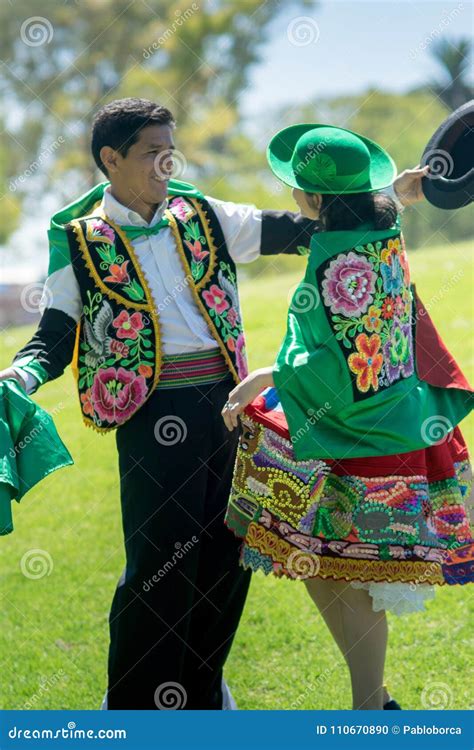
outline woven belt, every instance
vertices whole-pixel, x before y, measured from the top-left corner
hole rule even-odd
[[[164,356],[160,378],[157,388],[161,389],[203,385],[221,381],[230,376],[229,368],[219,348],[199,352],[169,355]]]

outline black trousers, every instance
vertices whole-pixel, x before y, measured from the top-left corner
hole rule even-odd
[[[239,542],[224,525],[223,520],[230,491],[238,436],[226,430],[220,412],[234,383],[228,379],[218,384],[156,391],[132,419],[117,430],[123,526],[126,552],[126,569],[115,592],[110,615],[110,634],[108,700],[108,709],[222,709],[221,679],[223,666],[232,644],[246,598],[251,575],[238,565]]]

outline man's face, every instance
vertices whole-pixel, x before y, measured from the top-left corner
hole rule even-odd
[[[151,206],[160,203],[166,198],[168,185],[173,169],[173,153],[174,145],[172,128],[168,125],[151,125],[141,130],[137,142],[130,147],[125,158],[110,148],[112,162],[106,163],[111,181],[121,194],[129,197],[130,201],[137,200]]]

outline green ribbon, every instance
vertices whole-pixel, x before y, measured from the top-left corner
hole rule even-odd
[[[148,237],[148,236],[157,234],[161,229],[169,225],[169,221],[167,218],[163,218],[152,227],[126,226],[121,226],[122,231],[126,234],[128,239],[132,241],[143,235]]]

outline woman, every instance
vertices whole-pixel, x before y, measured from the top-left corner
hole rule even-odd
[[[365,137],[336,127],[308,124],[289,127],[274,136],[267,151],[271,170],[289,187],[303,215],[320,221],[323,231],[312,236],[306,273],[289,307],[287,332],[274,366],[255,371],[231,392],[222,414],[230,431],[242,420],[242,432],[226,524],[242,541],[241,562],[245,567],[303,581],[349,666],[355,709],[400,708],[383,686],[387,633],[386,609],[398,614],[420,610],[436,584],[461,584],[473,580],[473,541],[465,507],[471,469],[466,446],[457,424],[472,408],[472,390],[436,332],[411,283],[409,268],[395,203],[379,191],[393,183],[396,165],[382,148]]]

